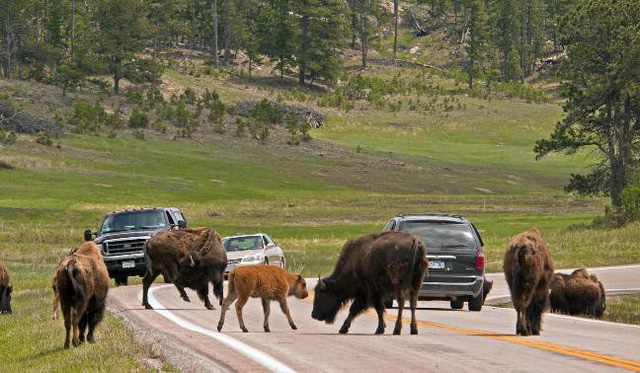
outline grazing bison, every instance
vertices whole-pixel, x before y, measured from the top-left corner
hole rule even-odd
[[[606,298],[604,288],[602,284],[595,275],[590,275],[585,268],[574,271],[571,275],[567,275],[560,273],[556,273],[551,284],[550,303],[552,311],[572,315],[584,315],[593,316],[599,318],[603,315],[606,307]]]
[[[300,299],[306,299],[308,295],[305,279],[300,275],[289,273],[283,268],[268,266],[248,266],[234,269],[230,272],[228,280],[228,294],[223,303],[217,330],[221,331],[223,326],[226,312],[231,304],[237,299],[236,312],[241,330],[247,333],[242,314],[242,310],[249,297],[261,298],[264,312],[264,332],[270,332],[269,324],[270,302],[274,300],[278,301],[283,312],[286,316],[293,331],[297,329],[289,311],[287,297],[294,296]]]
[[[190,301],[184,289],[186,287],[196,290],[198,296],[204,303],[206,308],[211,310],[215,308],[209,299],[209,282],[213,283],[213,292],[222,305],[223,293],[223,276],[227,263],[227,258],[219,235],[215,230],[208,228],[199,228],[197,229],[183,229],[160,232],[145,243],[144,247],[145,257],[147,264],[147,272],[143,279],[143,298],[142,305],[148,309],[152,309],[147,297],[150,286],[159,274],[163,274],[164,279],[174,283],[184,301]]]
[[[349,300],[353,300],[347,317],[339,332],[347,333],[354,318],[373,305],[378,316],[378,325],[375,334],[384,333],[385,328],[384,315],[385,309],[383,301],[394,294],[399,305],[394,334],[400,334],[402,325],[401,320],[404,306],[405,294],[409,293],[412,317],[411,324],[411,334],[417,334],[418,330],[415,315],[418,293],[424,276],[427,272],[426,248],[419,239],[407,233],[392,231],[367,235],[347,242],[344,246],[332,274],[327,277],[320,279],[315,289],[312,318],[332,324],[338,312]]]
[[[12,314],[11,301],[11,296],[13,288],[9,281],[9,274],[3,262],[0,261],[0,314]]]
[[[535,227],[513,237],[509,240],[503,266],[506,279],[511,295],[512,302],[517,312],[516,334],[526,336],[531,334],[540,335],[542,314],[547,304],[549,286],[553,276],[553,265],[551,255],[539,232]]]
[[[109,276],[101,255],[100,250],[94,242],[85,242],[77,251],[64,258],[55,274],[54,297],[58,297],[64,319],[66,331],[65,348],[69,348],[70,330],[73,325],[73,346],[76,347],[85,341],[84,332],[88,325],[88,331],[86,339],[89,343],[95,343],[94,332],[96,326],[102,319],[105,308],[105,303],[109,287]]]

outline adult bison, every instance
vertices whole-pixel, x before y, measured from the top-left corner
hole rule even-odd
[[[407,233],[392,231],[367,235],[347,242],[342,249],[337,263],[331,275],[320,279],[315,289],[312,318],[332,324],[340,308],[350,300],[353,300],[347,317],[339,332],[343,334],[347,333],[354,318],[370,307],[374,307],[378,316],[378,325],[375,334],[383,334],[385,329],[384,315],[385,309],[383,303],[390,295],[395,295],[399,305],[398,314],[393,334],[400,334],[402,325],[401,320],[404,306],[405,294],[409,292],[411,311],[411,334],[418,334],[415,312],[418,294],[423,278],[427,271],[426,248],[418,238]]]
[[[209,298],[209,283],[212,283],[215,296],[222,302],[223,296],[223,276],[227,263],[227,258],[219,235],[215,230],[208,228],[199,228],[197,229],[183,229],[166,231],[159,233],[147,241],[144,246],[145,257],[147,264],[147,272],[143,279],[143,298],[142,305],[148,309],[153,309],[147,299],[149,287],[158,275],[162,274],[164,278],[174,284],[185,301],[191,301],[183,288],[187,287],[195,290],[207,309],[215,309]]]
[[[517,312],[516,334],[527,336],[532,334],[540,335],[542,314],[547,304],[549,286],[553,276],[553,265],[551,255],[539,232],[536,227],[512,237],[509,241],[504,259],[503,267],[506,279],[511,295],[512,302]]]
[[[0,314],[12,314],[11,301],[11,296],[13,288],[9,281],[9,274],[3,262],[0,261]]]
[[[109,287],[109,276],[101,255],[100,250],[94,242],[85,242],[79,249],[62,260],[54,277],[55,284],[54,289],[54,297],[58,297],[65,324],[66,331],[65,348],[69,348],[70,336],[70,330],[73,326],[73,346],[76,347],[85,340],[84,334],[88,325],[88,331],[86,339],[89,343],[95,343],[94,332],[96,326],[102,319],[105,308],[105,303]]]
[[[553,278],[551,285],[550,299],[551,311],[556,312],[572,315],[584,315],[593,316],[599,319],[603,314],[606,307],[606,297],[603,285],[594,274],[590,275],[585,268],[574,270],[571,275],[556,273]]]

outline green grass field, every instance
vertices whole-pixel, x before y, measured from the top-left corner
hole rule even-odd
[[[84,228],[96,228],[104,214],[115,209],[149,206],[176,206],[182,209],[192,226],[211,226],[224,235],[262,231],[268,233],[284,248],[289,269],[311,276],[329,273],[345,240],[381,229],[389,217],[400,212],[437,212],[462,214],[474,222],[484,237],[488,271],[500,271],[504,247],[509,236],[537,225],[551,248],[556,268],[640,263],[640,223],[613,230],[590,228],[589,223],[604,210],[605,199],[570,196],[561,191],[571,172],[578,172],[590,163],[587,153],[572,157],[554,156],[535,162],[532,150],[534,141],[549,134],[562,112],[555,104],[531,104],[515,100],[481,100],[460,96],[465,108],[442,115],[430,115],[405,109],[395,112],[364,105],[348,112],[335,109],[322,109],[328,114],[327,127],[311,131],[314,141],[297,146],[286,146],[283,133],[275,130],[268,145],[232,136],[232,126],[224,136],[203,127],[191,140],[172,140],[147,131],[146,140],[137,140],[124,133],[115,138],[73,134],[57,140],[62,149],[36,144],[31,137],[20,136],[16,145],[0,145],[0,159],[16,169],[0,169],[0,259],[8,265],[16,292],[13,316],[0,318],[0,360],[12,371],[28,369],[26,361],[34,359],[33,370],[79,370],[87,361],[99,359],[95,370],[107,370],[111,366],[123,366],[123,370],[142,369],[135,357],[144,353],[117,320],[111,316],[97,331],[98,346],[84,347],[77,353],[60,350],[63,339],[63,322],[49,320],[50,294],[48,288],[55,265],[70,248],[81,244]],[[248,89],[234,81],[209,77],[195,78],[167,73],[169,85],[217,88],[225,102],[248,97],[265,97],[287,92],[288,88],[253,86]],[[26,101],[22,103],[46,114],[48,109]],[[120,357],[107,353],[116,346]]]

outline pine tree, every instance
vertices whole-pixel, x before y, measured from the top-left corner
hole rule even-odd
[[[465,69],[468,75],[468,86],[469,90],[473,90],[473,81],[478,69],[478,65],[482,66],[487,52],[488,44],[487,20],[488,20],[484,4],[484,0],[469,0],[467,6],[468,22],[467,20],[468,30],[468,40],[465,47],[466,57]]]

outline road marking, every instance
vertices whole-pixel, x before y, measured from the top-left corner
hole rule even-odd
[[[148,293],[148,299],[155,312],[166,318],[185,329],[205,335],[237,351],[252,360],[260,364],[270,371],[275,372],[296,372],[273,357],[244,343],[225,334],[217,332],[201,327],[181,318],[165,308],[154,296],[154,291],[171,285],[166,286],[152,287]]]
[[[479,336],[539,349],[563,355],[570,356],[630,370],[640,372],[640,362],[625,359],[610,355],[596,353],[591,351],[574,348],[558,344],[530,339],[530,337],[523,337],[512,335],[498,334],[486,331],[455,326],[451,325],[421,320],[415,320],[419,326],[436,329],[461,333],[474,336]],[[396,317],[386,314],[385,318],[391,321],[395,321]],[[410,318],[402,318],[402,324],[410,324]]]

